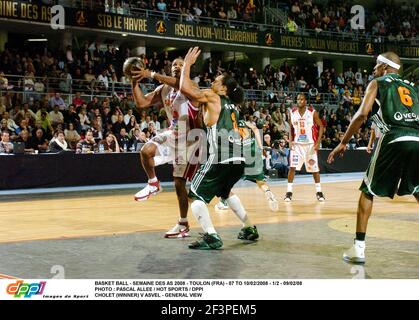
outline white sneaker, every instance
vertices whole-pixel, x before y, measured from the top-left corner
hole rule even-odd
[[[137,201],[144,201],[149,199],[151,197],[149,196],[155,195],[161,192],[162,190],[159,180],[158,182],[149,183],[141,190],[134,195],[134,199]]]
[[[365,262],[365,241],[362,241],[354,240],[354,245],[348,250],[343,253],[343,260],[353,263],[364,264]]]
[[[269,207],[271,211],[275,212],[279,210],[279,206],[278,201],[275,196],[271,191],[267,191],[265,194],[266,197],[268,201]]]
[[[220,199],[220,201],[215,205],[215,209],[218,210],[228,210],[229,208],[228,204],[227,204],[226,200]]]
[[[164,238],[183,238],[190,237],[189,232],[189,226],[188,222],[178,222],[174,227],[165,233]]]

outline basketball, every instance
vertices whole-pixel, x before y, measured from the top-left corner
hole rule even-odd
[[[127,79],[130,80],[131,80],[132,76],[132,70],[138,70],[145,69],[145,64],[143,60],[141,58],[137,57],[131,57],[127,59],[126,59],[123,65],[123,72]]]

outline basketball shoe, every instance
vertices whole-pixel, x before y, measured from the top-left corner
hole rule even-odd
[[[365,241],[360,241],[355,239],[354,242],[353,246],[348,250],[343,253],[343,260],[353,263],[358,264],[364,264],[365,262]]]
[[[238,239],[243,240],[247,240],[254,241],[258,239],[259,237],[259,235],[256,226],[250,227],[251,226],[242,228],[238,235]]]
[[[185,238],[190,236],[189,233],[189,226],[188,222],[178,222],[174,227],[165,233],[164,238]]]
[[[222,247],[223,243],[221,239],[218,234],[211,234],[205,233],[203,234],[201,233],[199,238],[194,242],[188,245],[189,249],[206,250],[214,250],[218,249]]]
[[[322,192],[317,192],[316,195],[318,201],[323,202],[325,201],[325,198]]]
[[[159,180],[155,182],[149,183],[141,190],[134,195],[134,199],[137,201],[144,201],[149,199],[151,197],[149,196],[155,195],[161,192],[162,190]]]
[[[273,193],[269,190],[268,189],[265,193],[266,198],[268,201],[269,206],[270,210],[274,212],[278,211],[279,207],[278,205],[278,201]]]

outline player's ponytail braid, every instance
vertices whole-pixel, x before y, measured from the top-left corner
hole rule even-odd
[[[227,95],[232,102],[236,104],[240,104],[243,102],[244,98],[244,93],[243,88],[241,88],[235,79],[229,75],[225,74],[224,75],[222,83],[227,87]]]

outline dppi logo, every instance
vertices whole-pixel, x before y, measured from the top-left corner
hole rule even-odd
[[[18,280],[18,281],[9,285],[8,286],[6,290],[8,294],[13,295],[17,298],[22,297],[27,298],[31,298],[33,294],[34,295],[39,295],[43,294],[44,288],[45,290],[46,281],[42,281],[38,283],[24,283],[23,280]]]

